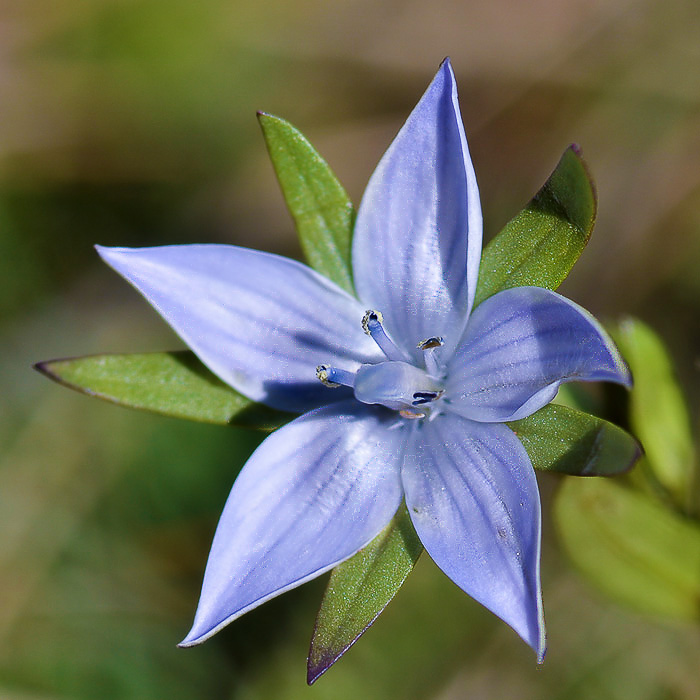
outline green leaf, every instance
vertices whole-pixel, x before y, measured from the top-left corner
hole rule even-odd
[[[537,286],[555,290],[566,277],[588,242],[596,217],[596,197],[592,181],[577,146],[572,145],[565,152],[549,179],[521,213],[511,220],[483,251],[475,300],[476,305],[502,289],[520,286]]]
[[[633,437],[617,426],[597,417],[565,406],[550,404],[529,417],[508,423],[524,445],[536,469],[558,472],[578,476],[595,476],[619,474],[629,470],[641,454],[641,449]]]
[[[109,354],[57,360],[38,363],[35,368],[53,380],[77,391],[128,407],[146,410],[169,416],[217,424],[232,424],[270,430],[286,423],[294,415],[271,409],[251,401],[234,390],[215,376],[189,351],[139,354]]]
[[[634,386],[630,396],[630,417],[632,429],[639,438],[644,448],[647,462],[653,475],[681,507],[686,508],[689,502],[694,471],[695,454],[688,410],[681,390],[675,378],[671,360],[661,340],[647,325],[636,319],[627,319],[610,331],[631,369],[634,381]]]
[[[591,582],[616,601],[644,612],[678,619],[695,620],[700,617],[700,527],[697,522],[682,517],[639,492],[623,487],[612,481],[600,479],[580,480],[567,479],[556,497],[554,513],[560,537],[572,561]]]
[[[307,680],[310,685],[321,676],[370,626],[398,591],[413,568],[423,549],[412,525],[406,507],[402,506],[388,526],[367,546],[351,558],[333,570],[316,620],[309,655],[307,671]]]
[[[259,113],[259,119],[270,156],[289,210],[295,222],[303,250],[310,265],[350,293],[354,294],[351,266],[351,245],[355,214],[354,209],[345,191],[327,164],[301,133],[285,120],[268,114]]]

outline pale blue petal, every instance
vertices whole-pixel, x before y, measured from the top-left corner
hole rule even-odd
[[[188,646],[202,642],[231,621],[270,599],[319,575],[350,556],[374,538],[393,516],[401,502],[400,465],[404,431],[387,429],[395,421],[386,410],[362,406],[353,401],[339,403],[302,416],[269,436],[247,462],[234,485],[217,528],[206,570],[200,601],[192,629],[181,645]]]
[[[610,381],[629,386],[631,382],[629,371],[610,338],[598,322],[584,309],[552,291],[535,287],[520,287],[506,290],[491,297],[477,307],[470,318],[463,338],[448,367],[448,383],[445,396],[452,410],[468,418],[480,421],[507,421],[520,419],[534,413],[553,399],[561,383],[571,381]]]
[[[370,180],[358,212],[353,245],[354,280],[359,297],[366,306],[382,312],[389,335],[416,359],[420,357],[415,345],[430,336],[444,336],[446,343],[445,353],[455,347],[471,307],[477,280],[482,238],[482,221],[478,190],[461,119],[454,76],[447,59],[382,159]]]
[[[351,395],[348,389],[329,390],[316,379],[315,369],[321,363],[354,372],[362,364],[383,358],[376,345],[362,330],[361,322],[365,309],[354,299],[324,277],[298,262],[267,253],[226,245],[185,245],[134,249],[97,247],[103,259],[138,289],[206,365],[226,383],[250,398],[283,410],[302,411]]]
[[[451,414],[443,414],[430,421],[423,421],[417,426],[403,466],[402,475],[408,509],[419,537],[433,560],[457,585],[508,624],[534,649],[541,662],[545,649],[545,636],[539,572],[541,519],[539,495],[533,468],[525,449],[510,429],[502,424],[476,423]]]

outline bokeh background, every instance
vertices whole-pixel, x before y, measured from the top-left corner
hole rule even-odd
[[[190,699],[345,698],[693,699],[700,695],[698,628],[656,620],[616,607],[578,576],[557,543],[548,507],[559,482],[551,474],[541,478],[545,515],[543,575],[550,648],[544,668],[536,669],[533,654],[509,629],[457,590],[426,557],[375,626],[314,688],[305,687],[305,656],[325,576],[247,615],[198,649],[175,648],[190,626],[213,529],[235,475],[260,438],[258,434],[134,413],[63,390],[31,370],[32,361],[94,353],[175,349],[182,345],[134,291],[98,261],[92,246],[229,241],[298,257],[299,249],[254,116],[258,108],[283,116],[302,129],[335,170],[356,203],[375,164],[445,56],[451,55],[482,195],[487,238],[497,232],[541,186],[569,142],[580,143],[599,187],[599,217],[592,241],[563,290],[602,318],[634,313],[654,326],[669,344],[697,423],[700,332],[700,6],[696,0],[432,0],[286,0],[2,0],[0,15],[0,698]]]

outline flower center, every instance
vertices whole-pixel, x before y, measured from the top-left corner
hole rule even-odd
[[[399,412],[405,418],[424,418],[437,408],[434,404],[444,393],[443,381],[444,369],[435,353],[444,344],[442,338],[432,337],[417,344],[423,352],[425,367],[421,369],[411,362],[411,358],[392,341],[385,331],[381,313],[371,310],[366,312],[362,322],[363,329],[379,346],[387,360],[374,364],[363,364],[356,373],[320,364],[316,370],[318,379],[330,388],[345,386],[353,388],[356,399],[367,404],[379,404]]]

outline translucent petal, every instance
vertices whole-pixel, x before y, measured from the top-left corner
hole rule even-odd
[[[474,310],[460,344],[448,367],[448,381],[445,396],[454,411],[470,419],[481,421],[507,421],[520,419],[532,414],[553,399],[561,383],[571,381],[611,381],[627,385],[631,382],[628,369],[608,335],[597,321],[584,309],[552,291],[535,287],[520,287],[506,290],[487,299]]]
[[[545,651],[544,629],[539,572],[541,515],[538,490],[533,468],[521,443],[507,426],[472,422],[452,414],[443,414],[416,427],[411,446],[407,452],[402,474],[408,509],[419,537],[433,560],[457,585],[508,624],[534,649],[541,661]]]
[[[102,258],[138,289],[206,365],[224,381],[250,398],[283,410],[302,411],[352,395],[349,389],[330,390],[318,381],[315,372],[316,365],[325,363],[354,372],[361,364],[383,358],[376,345],[362,330],[363,306],[324,277],[298,262],[267,253],[226,245],[185,245],[134,249],[97,247]]]
[[[217,528],[205,574],[200,602],[192,629],[181,645],[187,646],[199,643],[239,616],[272,598],[317,576],[353,554],[374,538],[393,516],[402,500],[399,463],[405,436],[403,429],[388,430],[387,420],[396,421],[386,410],[362,406],[352,401],[339,403],[302,416],[269,436],[247,462],[234,485]]]
[[[367,307],[382,312],[390,336],[416,359],[421,358],[415,344],[431,336],[444,335],[448,351],[456,346],[474,296],[481,250],[482,224],[478,190],[460,115],[455,81],[449,62],[445,60],[433,81],[382,159],[370,180],[358,212],[353,245],[354,280],[359,297]]]

